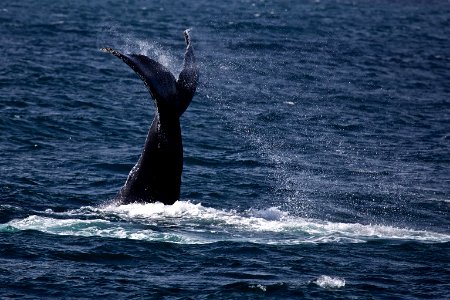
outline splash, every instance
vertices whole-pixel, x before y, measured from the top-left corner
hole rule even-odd
[[[116,24],[106,24],[102,29],[97,42],[98,48],[110,47],[125,53],[131,53],[145,55],[157,61],[170,70],[174,75],[179,73],[181,68],[181,61],[178,57],[182,57],[182,51],[180,54],[174,55],[166,48],[157,42],[152,40],[145,40],[139,38],[133,34],[125,32]]]
[[[345,279],[337,277],[333,277],[325,275],[321,275],[321,276],[312,282],[323,288],[329,289],[332,288],[341,288],[345,286]]]
[[[46,233],[60,235],[88,236],[133,239],[149,241],[160,241],[185,244],[201,244],[228,241],[250,242],[254,243],[291,245],[307,243],[362,243],[373,240],[400,240],[405,241],[412,240],[422,242],[437,243],[450,241],[450,235],[425,231],[420,231],[381,225],[366,225],[355,223],[341,223],[294,217],[276,207],[260,210],[251,209],[243,212],[238,212],[234,210],[224,210],[207,207],[187,201],[179,201],[169,207],[160,203],[144,204],[131,204],[118,206],[110,205],[102,207],[82,207],[78,209],[60,213],[49,210],[21,219],[16,219],[0,226],[0,231],[36,230]]]

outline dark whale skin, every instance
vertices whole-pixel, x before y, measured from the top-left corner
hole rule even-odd
[[[135,54],[124,54],[111,48],[103,48],[102,50],[111,53],[121,59],[137,73],[148,89],[156,105],[155,115],[149,130],[140,158],[130,172],[124,185],[115,198],[120,204],[161,202],[166,205],[172,205],[180,198],[181,178],[183,166],[183,149],[180,122],[180,117],[189,105],[194,95],[198,82],[199,74],[188,30],[184,34],[187,47],[185,53],[183,69],[180,73],[177,81],[168,69],[156,61],[143,55]]]

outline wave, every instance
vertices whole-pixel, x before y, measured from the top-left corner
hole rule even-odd
[[[225,241],[253,242],[251,243],[292,245],[306,243],[360,243],[380,239],[391,240],[414,241],[434,243],[450,242],[450,235],[426,231],[421,231],[381,225],[366,225],[355,223],[341,223],[296,217],[275,207],[262,210],[251,209],[243,212],[238,212],[234,210],[224,210],[207,207],[187,201],[178,201],[174,205],[168,206],[158,203],[147,204],[111,205],[96,207],[87,206],[65,212],[55,212],[49,209],[21,219],[15,219],[0,225],[0,232],[9,231],[36,230],[46,233],[59,235],[90,236],[141,240],[148,241],[160,241],[185,244],[204,244]]]

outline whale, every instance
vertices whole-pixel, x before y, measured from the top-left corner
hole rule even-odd
[[[140,157],[129,173],[125,183],[115,197],[116,202],[120,204],[161,202],[166,205],[172,205],[180,198],[181,180],[183,165],[183,149],[180,122],[180,118],[193,99],[199,79],[199,71],[194,54],[189,30],[184,30],[184,37],[186,45],[183,67],[177,78],[164,66],[153,59],[141,54],[124,54],[110,47],[102,48],[102,51],[113,54],[127,64],[139,77],[144,83],[155,103],[155,114],[150,126]]]

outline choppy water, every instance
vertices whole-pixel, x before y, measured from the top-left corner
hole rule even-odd
[[[78,1],[73,3],[44,1],[19,1],[0,4],[0,38],[2,53],[0,60],[0,298],[55,298],[286,299],[290,298],[415,299],[447,299],[450,289],[450,255],[450,2],[440,1],[239,1],[220,3],[205,1],[166,2],[162,1]],[[158,204],[115,206],[111,201],[139,156],[155,108],[144,86],[125,64],[98,49],[105,46],[145,54],[160,61],[175,73],[179,72],[184,52],[183,29],[192,28],[194,48],[201,67],[201,81],[195,98],[182,118],[185,159],[181,200],[171,207]]]

